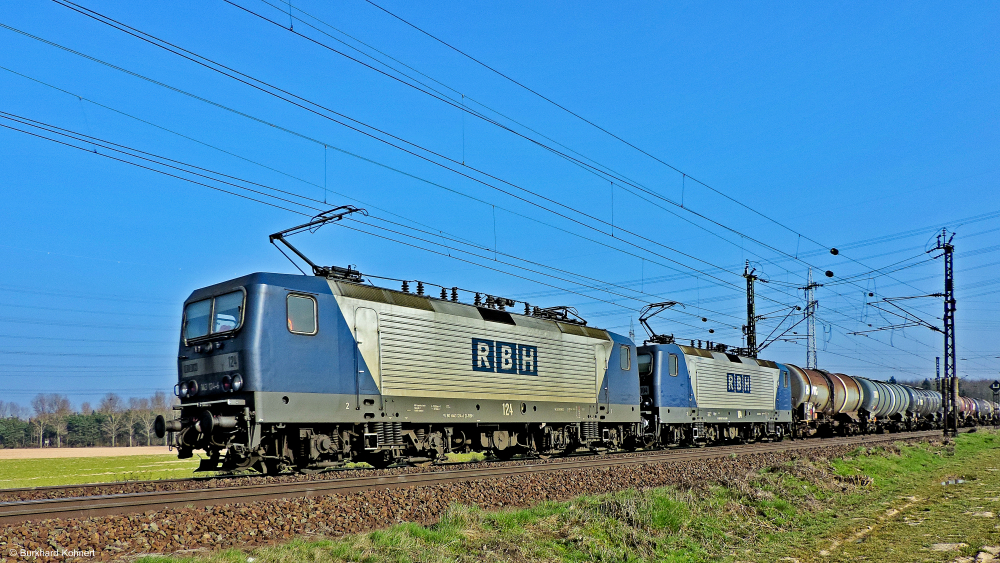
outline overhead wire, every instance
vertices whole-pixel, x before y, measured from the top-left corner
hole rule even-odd
[[[765,247],[775,252],[783,255],[790,259],[801,261],[807,265],[811,265],[799,259],[797,255],[792,255],[753,237],[730,227],[722,223],[712,219],[687,207],[661,195],[642,185],[614,171],[607,167],[596,162],[591,159],[586,159],[606,170],[599,171],[603,174],[610,176],[614,182],[616,180],[620,183],[630,185],[651,196],[655,197],[678,207],[683,210],[693,214],[704,220],[740,236],[742,240],[749,240],[757,244]],[[226,2],[233,5],[238,8],[268,22],[316,44],[328,49],[338,54],[342,55],[355,62],[358,62],[363,65],[398,81],[406,83],[397,77],[389,75],[383,71],[376,69],[365,63],[361,62],[354,58],[338,50],[292,29],[286,27],[282,24],[246,8],[229,0],[223,0]],[[598,171],[598,169],[574,159],[539,142],[537,140],[531,139],[495,121],[477,114],[475,115],[495,125],[513,133],[555,153],[567,158],[579,165],[588,167],[594,171]],[[642,197],[643,200],[654,205],[660,209],[673,215],[693,225],[698,228],[703,230],[735,246],[735,243],[704,227],[682,217],[678,214],[660,205],[650,201]],[[445,102],[460,110],[468,112],[469,110],[463,105],[459,106],[457,101],[453,100],[443,100],[441,96],[430,94],[435,98]],[[340,41],[312,25],[299,18],[294,18],[304,22],[311,28],[346,45],[347,44]],[[334,28],[322,20],[311,15],[307,14],[313,19],[329,27]],[[758,257],[780,267],[776,262],[768,258],[758,255]],[[638,194],[629,190],[623,184],[621,187],[633,195],[642,198]],[[424,90],[412,84],[406,84],[422,92],[429,93]],[[263,0],[265,4],[278,9],[275,5]],[[394,61],[398,62],[395,58],[389,57],[380,51],[375,50]],[[396,69],[392,69],[409,78],[414,79],[403,73]],[[443,85],[454,92],[459,92],[453,88]],[[293,17],[291,8],[289,8],[289,16]],[[439,81],[435,80],[436,83],[444,85]],[[792,274],[792,270],[785,270]],[[299,9],[299,11],[305,14],[303,10]],[[423,77],[428,75],[420,73]],[[55,0],[62,2],[67,0]],[[612,225],[612,237],[614,231]],[[282,14],[284,15],[284,11],[282,8]],[[413,68],[404,64],[408,68]],[[560,144],[560,146],[565,147],[565,145]],[[464,158],[462,164],[465,165]],[[852,260],[860,264],[857,260]],[[373,58],[369,56],[373,60],[378,60]],[[385,64],[383,61],[378,62]],[[453,160],[452,161],[457,163],[457,161]],[[464,93],[462,95],[464,100]],[[551,140],[547,137],[544,138]]]
[[[603,230],[580,220],[499,187],[404,148],[316,111],[309,109],[311,112],[346,126],[351,129],[431,163],[523,202],[548,212],[603,235],[608,235]],[[262,123],[267,123],[258,118],[163,83],[55,43],[0,23],[1,27],[40,41],[55,47],[161,86],[171,90]],[[643,247],[633,242],[616,237],[616,240],[645,251],[698,274],[712,279],[719,283],[738,289],[740,286],[699,270],[677,260]],[[608,222],[512,183],[480,172],[503,183],[607,226]],[[625,232],[689,258],[717,269],[722,268],[696,257],[629,231],[620,228],[616,230]],[[257,88],[281,99],[286,99],[277,94]],[[302,106],[292,101],[294,105]],[[227,73],[214,69],[223,74]]]
[[[563,105],[520,82],[467,53],[383,7],[371,0],[364,1],[388,15],[474,62],[499,76],[545,101],[655,161],[681,175],[685,180],[689,179],[758,216],[825,249],[829,249],[830,245],[825,245],[717,189],[654,155]],[[845,256],[844,257],[863,266],[860,262],[852,258]]]
[[[249,189],[235,183],[234,181],[247,182],[259,187],[267,189],[273,189],[266,185],[250,181],[230,175],[225,175],[203,167],[196,167],[184,162],[143,151],[139,151],[128,146],[85,135],[63,128],[7,112],[0,110],[0,117],[50,132],[50,133],[62,135],[72,139],[78,139],[82,137],[88,140],[101,143],[102,148],[107,148],[110,150],[116,150],[125,155],[141,158],[161,165],[160,159],[172,163],[170,167],[176,170],[190,173],[202,178],[224,183],[232,187],[239,189]],[[527,278],[522,278],[565,291],[567,291],[618,306],[622,306],[620,304],[598,298],[558,286]],[[160,173],[193,183],[205,185],[201,182],[196,181],[150,167],[144,167],[151,171]],[[541,272],[511,263],[506,264],[519,267],[537,273]],[[551,277],[565,281],[569,281],[564,278],[550,274],[542,274]],[[49,140],[66,144],[54,139],[40,135],[35,135]],[[590,287],[590,289],[599,289],[606,292],[613,293],[604,288],[598,288]],[[24,133],[33,134],[20,129],[8,127]],[[135,164],[123,159],[116,159],[128,164]],[[302,211],[285,210],[305,215]],[[194,168],[199,172],[193,172],[187,169],[189,167]],[[405,226],[395,222],[391,222],[398,225],[413,229],[414,227]],[[222,176],[226,179],[224,181],[213,176]],[[133,154],[133,152],[148,156],[149,158]],[[256,193],[264,193],[257,190],[250,190]],[[481,255],[475,255],[479,258],[488,258]],[[0,126],[9,127],[4,124],[0,122]],[[454,247],[447,247],[454,250],[459,250]],[[77,148],[82,148],[74,145],[68,145]],[[101,153],[94,153],[103,156],[107,156]],[[419,239],[425,242],[429,242],[425,239]],[[226,191],[234,195],[241,195]],[[495,268],[490,268],[499,271],[503,271]],[[318,211],[322,209],[317,208],[313,208]],[[398,232],[394,231],[397,234],[403,234]],[[525,261],[524,259],[517,258],[520,260]],[[580,274],[572,274],[578,276]],[[603,284],[608,284],[602,281]]]
[[[717,225],[736,234],[738,234],[743,238],[748,239],[746,240],[751,240],[774,251],[785,255],[786,257],[796,259],[794,260],[799,260],[798,256],[793,256],[787,253],[765,243],[747,235],[729,227],[723,224],[713,220],[699,213],[692,211],[694,210],[687,209],[682,206],[680,206],[681,208],[686,210],[691,213],[693,213],[698,216]],[[356,59],[347,55],[340,51],[331,47],[306,36],[300,33],[296,32],[295,33],[293,29],[288,30],[312,42],[331,50],[332,51],[345,56],[353,61],[358,62],[360,62]],[[283,26],[283,25],[276,22],[268,18],[239,5],[234,3],[229,0],[223,0],[241,9],[242,10],[252,14],[258,17],[275,25],[277,25],[283,29],[288,29]],[[639,185],[633,183],[630,185],[632,185],[645,192],[655,197],[657,197],[672,204],[677,205],[679,205],[677,203],[673,201],[668,198],[664,198],[658,194],[647,189]],[[484,118],[485,119],[486,119],[492,123],[509,131],[527,139],[527,137],[510,129],[503,125],[491,120]],[[361,62],[361,64],[376,71],[391,77],[392,78],[400,81],[402,80],[397,77],[392,76],[378,69],[375,69],[369,65],[365,64],[366,63]],[[679,252],[678,250],[674,248],[668,247],[650,239],[643,237],[639,237],[646,241],[651,243],[660,245],[675,251],[675,252]],[[464,106],[465,105],[461,106],[456,105],[453,100],[449,102],[447,101],[442,99],[443,100],[441,101],[446,101],[446,103],[448,103],[463,111],[468,111],[466,107]],[[546,147],[542,144],[538,143],[538,141],[530,139],[527,140],[529,140],[544,147],[550,150],[554,150],[550,148],[552,147]],[[453,159],[451,159],[442,155],[437,155],[440,156],[446,159],[456,163],[458,162]],[[426,91],[416,87],[411,84],[408,84],[408,85],[417,89],[425,92],[426,94]],[[612,232],[611,236],[614,237],[614,227],[615,226],[611,225]],[[106,17],[107,16],[100,15],[100,18],[109,19],[111,19]],[[55,1],[62,2],[66,2],[69,0],[57,0]],[[855,262],[861,264],[858,260],[853,259],[851,260]],[[157,40],[155,41],[159,41],[163,42],[163,40],[157,38],[153,38]],[[606,225],[610,224],[605,221],[600,221]],[[667,210],[661,206],[657,205],[657,207],[659,207],[662,209]],[[592,219],[596,219],[596,218],[592,216],[587,216]],[[625,231],[633,235],[637,235],[634,233],[632,233],[628,231]],[[438,95],[433,97],[436,97],[434,98],[441,99]],[[494,177],[496,176],[490,176],[497,179],[501,181],[503,181],[498,178]],[[132,28],[128,28],[134,31],[139,31]],[[191,53],[193,56],[194,54],[189,51],[184,50],[186,51],[185,52]],[[695,258],[689,255],[685,255],[690,258]],[[292,17],[291,13],[291,9],[289,12],[290,17]],[[633,192],[629,192],[634,195],[638,195]],[[139,32],[139,33],[143,33],[144,35],[148,35],[143,32]],[[583,213],[578,210],[575,210],[579,213]],[[619,181],[623,181],[619,176]],[[713,235],[718,236],[717,234],[713,233],[712,232]],[[99,19],[99,21],[104,21],[100,19],[96,18],[94,19]],[[151,43],[155,44],[157,44],[151,41],[150,41]],[[214,65],[219,63],[216,63],[213,61]],[[880,269],[876,269],[876,271],[880,271]],[[108,22],[105,21],[102,23],[108,23]],[[200,57],[200,55],[194,55],[196,56]],[[840,294],[841,296],[847,298],[841,294]],[[313,17],[315,20],[315,16],[310,16]],[[114,22],[114,19],[110,21]],[[114,25],[109,23],[111,25],[114,27]],[[557,153],[559,152],[557,151],[553,151]],[[570,159],[574,161],[576,160],[574,159]],[[532,194],[538,196],[538,194]],[[311,27],[316,28],[313,26],[309,26]],[[462,164],[465,165],[464,161]],[[89,10],[87,10],[91,12],[93,11]],[[722,240],[728,240],[726,239],[722,238],[724,239]],[[316,103],[314,102],[309,102],[312,103]],[[272,5],[270,4],[268,3],[268,5]],[[302,99],[304,98],[300,98],[298,99]],[[525,188],[521,188],[519,189],[523,189]],[[730,242],[732,241],[728,241],[726,242]],[[579,161],[575,161],[578,162],[579,164]],[[483,173],[482,171],[479,172]],[[147,41],[149,41],[148,38]],[[253,79],[256,80],[258,79]],[[403,141],[406,142],[408,141]],[[436,154],[438,153],[433,153]],[[561,154],[563,153],[558,153]],[[625,182],[628,183],[630,182]],[[710,232],[712,231],[707,231]],[[886,275],[888,274],[883,274]]]
[[[425,151],[438,157],[457,164],[457,161],[446,156],[354,119],[277,87],[221,64],[217,62],[135,29],[92,10],[87,9],[66,0],[53,0],[58,3],[103,23],[191,61],[230,77],[250,86],[345,126],[418,157],[475,181],[499,190],[496,186],[475,178],[399,146],[366,132],[332,118],[302,104],[279,95],[260,86],[260,84],[289,95],[305,103],[311,104],[358,124]],[[608,226],[608,222],[517,185],[480,170],[471,167],[467,167],[487,177],[501,182],[569,210]],[[686,257],[716,268],[719,267],[677,249],[627,230],[619,229],[640,239],[680,254]],[[510,193],[505,190],[499,191],[530,204],[544,208],[535,203]],[[602,231],[577,220],[555,212],[563,217],[607,235]],[[243,78],[233,76],[217,67],[236,73]],[[732,229],[715,221],[715,223],[728,230]],[[658,254],[657,255],[676,263],[681,263]],[[660,197],[652,192],[647,193]],[[691,267],[681,264],[685,267]]]

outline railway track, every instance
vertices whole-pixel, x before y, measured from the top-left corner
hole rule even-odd
[[[902,439],[937,437],[941,435],[939,430],[906,433],[806,440],[659,451],[627,456],[592,456],[507,466],[471,467],[425,472],[260,484],[86,496],[73,496],[0,503],[0,525],[52,518],[80,518],[138,513],[169,508],[197,507],[362,491],[460,482],[531,473],[661,462],[678,462],[726,457],[735,454],[755,454],[819,448],[837,445],[886,443]],[[63,489],[81,489],[95,485],[76,485]]]

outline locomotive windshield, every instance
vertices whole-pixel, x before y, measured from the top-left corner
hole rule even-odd
[[[209,320],[211,312],[211,299],[208,299],[188,304],[185,309],[185,326],[184,335],[186,339],[191,339],[201,337],[207,335],[209,331]]]
[[[236,330],[242,323],[245,295],[243,291],[239,290],[219,296],[190,303],[185,308],[183,334],[185,340],[198,339],[209,335],[230,332]]]

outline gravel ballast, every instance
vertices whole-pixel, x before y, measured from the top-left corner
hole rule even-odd
[[[835,458],[855,450],[860,444],[817,445],[806,450],[759,453],[685,461],[655,461],[610,467],[582,468],[485,478],[469,481],[246,503],[236,503],[203,508],[170,509],[126,516],[113,516],[82,519],[53,519],[0,527],[0,561],[21,561],[20,550],[43,552],[36,560],[64,561],[63,549],[85,554],[86,560],[110,560],[131,558],[138,554],[167,553],[195,549],[217,549],[252,546],[283,541],[298,536],[335,536],[384,528],[398,522],[434,523],[451,504],[475,505],[485,509],[528,506],[544,500],[564,500],[580,495],[597,494],[628,489],[666,486],[695,487],[709,483],[724,482],[798,458]],[[338,478],[345,474],[370,475],[370,471],[353,471],[312,478]],[[245,478],[216,481],[222,486],[247,483]],[[899,437],[899,441],[928,441],[932,439]],[[419,471],[430,468],[400,468],[393,472]],[[294,479],[290,476],[257,479]],[[183,486],[183,482],[174,482],[170,485]]]

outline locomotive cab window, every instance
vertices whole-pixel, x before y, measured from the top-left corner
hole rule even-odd
[[[231,331],[236,329],[241,323],[243,303],[243,291],[236,291],[219,296],[214,299],[214,309],[212,333],[218,333]]]
[[[287,326],[289,331],[295,334],[314,335],[318,332],[317,319],[317,306],[315,298],[311,296],[295,294],[289,294],[286,299],[287,317]]]
[[[631,366],[631,348],[625,344],[620,347],[620,366],[622,370],[630,370]]]
[[[211,298],[197,301],[186,305],[184,309],[183,334],[185,341],[236,331],[242,325],[245,299],[245,294],[242,289]]]
[[[651,375],[653,366],[652,363],[652,354],[640,354],[637,356],[638,370],[640,375]]]
[[[211,299],[207,299],[188,304],[185,308],[184,319],[184,339],[192,339],[206,336],[209,332],[209,323],[211,312]]]
[[[678,358],[676,354],[670,354],[668,361],[668,370],[670,376],[678,376]]]

